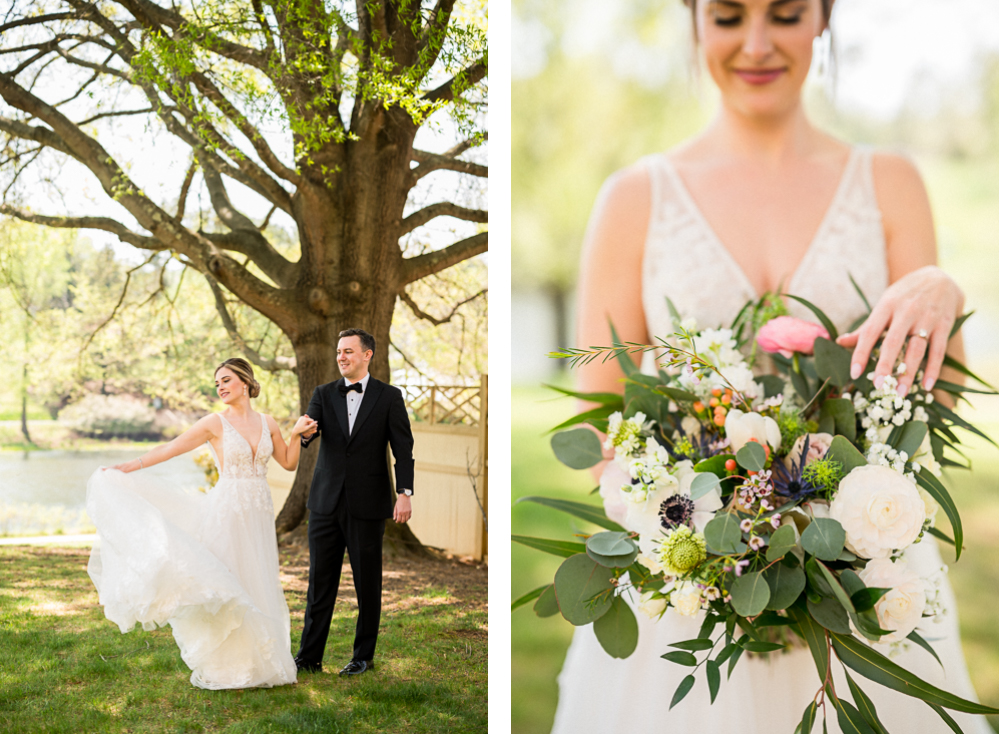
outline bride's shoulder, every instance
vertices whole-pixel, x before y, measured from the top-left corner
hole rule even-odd
[[[918,217],[929,217],[930,207],[924,183],[916,164],[908,156],[894,152],[875,149],[872,153],[872,180],[877,203],[889,231],[893,228],[894,223]]]

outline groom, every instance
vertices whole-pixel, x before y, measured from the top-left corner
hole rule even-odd
[[[362,329],[347,329],[339,334],[337,357],[342,379],[316,387],[306,413],[318,423],[301,441],[306,448],[317,435],[323,435],[307,504],[309,510],[308,533],[310,556],[309,585],[301,645],[295,661],[299,671],[319,672],[338,591],[345,548],[349,556],[359,608],[352,660],[340,671],[340,675],[358,675],[372,669],[380,619],[382,580],[382,540],[387,517],[404,524],[410,517],[414,466],[412,455],[413,438],[401,390],[372,378],[367,369],[377,346],[374,337]],[[395,462],[397,498],[393,507],[386,446],[391,446]]]

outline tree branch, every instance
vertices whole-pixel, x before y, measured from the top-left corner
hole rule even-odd
[[[175,216],[178,222],[182,221],[184,216],[186,205],[186,201],[197,167],[197,161],[193,158],[184,178],[178,199],[177,212]]]
[[[411,174],[414,182],[426,175],[436,170],[450,170],[485,178],[488,177],[488,167],[480,164],[455,158],[450,156],[437,154],[418,150],[414,150],[411,158],[421,164],[411,170]]]
[[[400,291],[398,295],[400,299],[406,304],[417,317],[431,322],[436,326],[449,322],[455,315],[460,307],[470,302],[487,293],[488,289],[484,288],[475,294],[461,301],[454,306],[447,316],[440,318],[435,317],[423,311],[409,295],[404,291]]]
[[[431,102],[452,102],[456,95],[460,95],[484,78],[487,74],[487,65],[482,62],[477,62],[464,70],[445,83],[424,95],[424,99]]]
[[[264,370],[272,372],[285,371],[297,372],[297,364],[295,358],[277,356],[272,359],[267,359],[263,357],[255,350],[250,347],[239,333],[227,307],[224,295],[217,281],[210,275],[206,273],[205,276],[214,296],[216,307],[225,328],[231,339],[240,351],[242,351],[253,364]]]
[[[119,240],[139,248],[158,252],[170,249],[154,237],[144,236],[130,230],[122,224],[108,217],[96,217],[84,216],[78,217],[56,216],[49,216],[29,213],[6,204],[0,203],[0,213],[31,223],[57,228],[82,229],[94,229],[108,232],[117,236]]]
[[[43,24],[52,21],[70,19],[80,19],[79,14],[72,12],[65,12],[61,13],[54,13],[26,18],[0,25],[0,34],[20,26]]]
[[[415,212],[402,220],[400,224],[401,228],[401,235],[409,232],[439,216],[449,216],[471,222],[482,223],[488,222],[488,212],[484,210],[469,209],[450,202],[438,202]]]
[[[404,260],[401,285],[405,285],[439,272],[488,250],[488,232],[482,232],[453,244],[440,250],[430,252]]]
[[[86,342],[80,350],[81,354],[87,350],[98,333],[115,318],[126,297],[131,277],[134,272],[151,263],[158,253],[154,253],[142,263],[134,267],[126,272],[125,282],[120,296],[110,315],[91,332]]]

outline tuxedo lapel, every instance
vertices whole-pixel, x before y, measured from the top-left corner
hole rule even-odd
[[[357,435],[362,425],[371,412],[380,395],[383,384],[373,378],[369,378],[367,388],[363,394],[361,403],[354,424],[353,430],[348,438],[348,442]],[[345,401],[345,414],[346,412],[346,398]]]
[[[346,397],[338,388],[344,383],[343,377],[332,385],[331,392],[333,405],[336,416],[345,438],[349,438],[350,433]]]

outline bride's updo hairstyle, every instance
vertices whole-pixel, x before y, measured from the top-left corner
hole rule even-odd
[[[260,392],[260,385],[254,378],[254,374],[251,365],[245,360],[241,358],[231,358],[226,360],[215,369],[216,375],[220,369],[227,368],[234,372],[241,381],[247,385],[247,390],[249,398],[255,398],[259,396]]]

